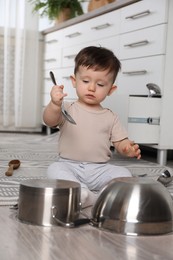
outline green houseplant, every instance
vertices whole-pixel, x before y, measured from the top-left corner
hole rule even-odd
[[[68,12],[68,18],[66,19],[69,19],[79,15],[83,14],[83,10],[80,1],[76,0],[34,0],[29,0],[33,5],[33,10],[34,12],[38,12],[39,10],[40,16],[47,16],[50,20],[59,19],[62,14],[63,11]]]

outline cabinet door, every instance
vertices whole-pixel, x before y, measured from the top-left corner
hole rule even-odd
[[[73,46],[80,44],[85,43],[96,40],[97,39],[101,39],[109,37],[113,35],[117,35],[119,34],[120,26],[120,10],[117,10],[85,21],[68,27],[63,30],[63,43],[64,47],[68,47]]]
[[[129,106],[128,104],[129,100],[129,96],[126,94],[117,94],[117,91],[114,91],[111,96],[107,96],[105,100],[102,102],[102,106],[111,110],[119,116],[121,122],[126,129],[128,128],[128,120]]]
[[[62,66],[63,68],[74,67],[74,60],[79,51],[83,48],[89,45],[87,44],[79,44],[81,45],[77,45],[72,47],[68,47],[63,49],[62,60]]]
[[[88,34],[90,41],[92,41],[100,39],[105,39],[108,37],[115,36],[120,34],[120,25],[121,13],[120,9],[102,15],[89,20],[89,29],[90,27],[89,36]]]
[[[130,139],[133,140],[138,143],[147,144],[157,144],[159,141],[160,118],[161,102],[161,98],[141,97],[134,97],[130,96],[129,99],[129,106],[128,127],[128,134]]]
[[[120,55],[121,59],[125,59],[141,57],[157,55],[161,54],[165,54],[166,44],[166,36],[167,26],[165,25],[159,25],[157,26],[148,28],[129,33],[124,34],[120,36]]]
[[[161,89],[161,93],[163,93],[163,86],[165,62],[165,56],[163,55],[157,55],[159,56],[141,58],[135,59],[125,60],[121,61],[122,65],[122,68],[120,73],[119,74],[117,83],[118,85],[117,93],[119,94],[138,95],[149,95],[148,90],[146,86],[146,84],[150,83],[154,83],[158,85]]]
[[[123,33],[140,29],[163,23],[167,23],[167,19],[168,15],[167,16],[168,10],[168,1],[166,0],[144,0],[146,1],[141,1],[132,5],[130,5],[124,8],[122,8],[121,15],[121,33]]]
[[[89,46],[95,46],[99,47],[99,46],[107,48],[113,51],[118,58],[119,54],[119,36],[115,36],[104,39],[99,39],[95,40],[85,43],[71,47],[68,47],[63,49],[62,60],[62,67],[66,68],[67,67],[74,67],[74,60],[79,51],[83,48]]]
[[[53,51],[45,52],[44,59],[44,68],[45,70],[50,69],[55,69],[53,68],[61,67],[62,61],[62,48],[60,47],[55,47],[57,48]]]
[[[88,41],[88,25],[87,20],[86,22],[82,22],[78,24],[72,25],[68,27],[63,29],[63,46],[66,47],[75,46],[84,42]]]
[[[96,40],[90,43],[90,45],[98,46],[98,47],[100,46],[108,49],[112,51],[112,53],[113,51],[116,57],[117,55],[117,58],[121,58],[118,56],[120,56],[119,49],[119,43],[120,39],[119,35],[114,36],[110,37],[109,37],[105,39],[102,39]]]
[[[60,67],[62,62],[62,33],[61,31],[57,31],[46,35],[45,38],[44,42],[45,44],[44,61],[44,69],[52,69],[58,67]]]

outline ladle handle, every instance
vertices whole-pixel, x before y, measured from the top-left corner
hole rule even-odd
[[[55,209],[56,211],[56,206],[52,206],[52,218],[60,225],[67,228],[71,228],[78,227],[78,226],[90,223],[91,220],[88,218],[79,219],[72,221],[74,222],[69,222],[67,223],[62,221],[58,218],[54,212]]]
[[[13,165],[10,165],[8,169],[5,174],[7,176],[12,176],[13,174]]]

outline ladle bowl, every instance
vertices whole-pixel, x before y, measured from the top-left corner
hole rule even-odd
[[[13,170],[18,169],[20,165],[20,160],[14,159],[16,160],[13,160],[9,161],[8,166],[9,166],[7,171],[5,173],[6,176],[12,176],[13,174]]]

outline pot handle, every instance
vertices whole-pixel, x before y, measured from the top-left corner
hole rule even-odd
[[[67,222],[67,223],[62,221],[58,218],[56,216],[57,211],[57,207],[56,206],[52,206],[52,218],[60,225],[64,227],[72,228],[74,227],[78,227],[78,226],[90,223],[90,219],[88,218],[86,218],[78,219],[73,222]],[[56,209],[56,214],[55,212]]]
[[[17,204],[10,206],[10,209],[17,210],[18,210],[18,204]]]

